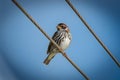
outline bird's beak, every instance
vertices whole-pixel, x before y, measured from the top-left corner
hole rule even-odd
[[[69,32],[69,28],[64,29],[67,31],[65,32]]]

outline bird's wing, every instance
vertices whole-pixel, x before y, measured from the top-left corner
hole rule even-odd
[[[60,43],[62,39],[61,40],[63,33],[64,35],[65,30],[60,30],[62,31],[56,31],[53,36],[52,38],[59,46],[60,44]],[[49,54],[52,50],[56,48],[53,44],[53,43],[50,42],[48,48],[47,54]]]
[[[53,44],[54,43],[50,42],[48,47],[47,54],[49,54],[49,52],[50,52],[53,45]],[[52,38],[55,42],[55,38],[57,34],[58,36],[58,31],[56,31],[53,36]]]

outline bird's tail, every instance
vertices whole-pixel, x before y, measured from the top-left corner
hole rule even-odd
[[[55,53],[49,53],[49,54],[46,59],[45,59],[43,63],[47,65],[49,64],[49,63],[55,55]]]

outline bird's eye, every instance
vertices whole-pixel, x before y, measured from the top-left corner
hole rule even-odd
[[[63,25],[62,28],[65,29],[67,27]]]

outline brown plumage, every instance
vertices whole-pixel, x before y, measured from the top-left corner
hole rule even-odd
[[[71,37],[72,39],[69,29],[66,24],[62,23],[61,23],[57,25],[57,30],[54,34],[52,38],[60,47],[64,50],[68,47],[71,41]],[[57,53],[59,53],[59,51],[50,41],[47,52],[48,56],[47,57],[44,61],[44,62],[47,66],[49,63],[56,54]]]

